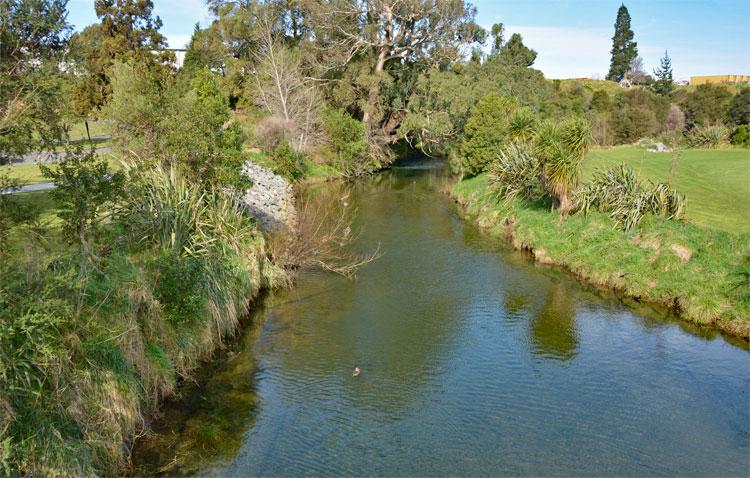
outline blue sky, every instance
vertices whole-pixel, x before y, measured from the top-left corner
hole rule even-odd
[[[750,74],[750,1],[724,0],[631,0],[625,2],[630,13],[640,56],[649,72],[656,66],[666,48],[672,58],[676,80],[702,74]],[[522,35],[526,44],[539,52],[535,67],[541,69],[548,78],[603,77],[608,70],[614,21],[621,0],[473,0],[473,4],[478,8],[478,23],[487,28],[498,21],[504,23],[509,34],[517,32]],[[171,47],[183,47],[189,40],[194,24],[198,22],[205,26],[210,22],[210,16],[203,0],[154,0],[156,14],[160,16],[164,24],[162,31],[168,39]],[[78,30],[96,21],[92,0],[69,0],[70,21]]]

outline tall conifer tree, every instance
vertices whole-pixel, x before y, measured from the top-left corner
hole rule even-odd
[[[656,81],[653,86],[653,90],[658,94],[666,96],[670,94],[674,87],[671,60],[666,50],[664,56],[660,59],[660,67],[654,70],[654,74],[656,77]]]
[[[627,9],[623,3],[618,10],[615,26],[615,32],[613,38],[613,47],[611,51],[612,56],[610,69],[606,77],[608,80],[619,81],[624,78],[632,62],[638,56],[637,43],[633,40],[634,34],[631,28],[631,18]]]

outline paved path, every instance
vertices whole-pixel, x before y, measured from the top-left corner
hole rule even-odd
[[[14,165],[24,164],[30,164],[42,162],[43,163],[54,163],[59,161],[63,157],[63,153],[51,152],[33,152],[22,156],[19,160],[12,161]],[[111,152],[113,148],[110,146],[103,146],[95,149],[96,154],[101,154]]]

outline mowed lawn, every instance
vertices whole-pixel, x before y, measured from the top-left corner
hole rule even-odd
[[[0,167],[0,172],[8,172],[10,177],[19,179],[23,185],[32,184],[37,184],[50,182],[51,181],[43,176],[37,163],[26,163],[22,164],[6,165]],[[111,169],[116,171],[120,169],[121,167],[119,160],[117,160],[113,154],[105,154]],[[53,166],[52,163],[47,165]]]
[[[686,220],[696,224],[732,232],[743,232],[750,233],[750,150],[733,149],[729,150],[699,150],[687,149],[682,151],[677,164],[675,182],[676,189],[687,196]],[[666,182],[669,177],[672,159],[672,153],[652,153],[638,147],[625,146],[605,149],[597,149],[589,152],[584,163],[584,181],[590,179],[594,170],[598,168],[608,168],[623,163],[630,166],[644,179]]]

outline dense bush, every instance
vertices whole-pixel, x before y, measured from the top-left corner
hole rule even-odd
[[[367,126],[366,124],[354,118],[345,111],[340,109],[327,109],[323,115],[323,125],[327,138],[329,147],[334,157],[333,161],[335,166],[345,177],[356,177],[369,174],[387,165],[390,161],[388,155],[375,144],[369,140]]]
[[[501,97],[493,92],[482,99],[476,106],[466,124],[463,141],[460,148],[462,172],[467,176],[474,176],[484,171],[494,159],[498,157],[503,146],[508,137],[508,129],[509,119],[517,107],[516,100],[510,97]]]
[[[305,160],[305,156],[302,152],[296,151],[285,139],[273,151],[271,156],[274,162],[274,172],[291,180],[297,180],[302,178],[306,174],[307,168]]]
[[[121,214],[102,227],[101,238],[88,243],[96,262],[94,268],[80,268],[78,249],[67,247],[57,234],[39,236],[23,225],[16,225],[10,233],[15,235],[0,264],[3,280],[0,284],[0,476],[74,476],[117,475],[127,464],[126,442],[143,426],[144,414],[153,412],[160,400],[173,392],[179,377],[188,377],[201,360],[209,357],[223,337],[235,331],[254,294],[276,274],[265,258],[263,239],[229,196],[205,192],[202,186],[188,183],[176,168],[141,171]]]
[[[729,129],[722,125],[709,125],[705,126],[698,126],[692,129],[687,136],[687,142],[689,146],[697,148],[715,148],[727,143],[729,136]]]
[[[616,225],[627,231],[635,228],[645,214],[649,213],[669,219],[678,219],[683,216],[685,204],[685,198],[670,186],[664,183],[654,184],[649,181],[645,183],[641,182],[634,171],[628,167],[622,165],[605,171],[595,171],[593,179],[582,187],[576,194],[577,207],[585,214],[593,209],[602,212],[609,212],[612,219]]]
[[[518,198],[531,201],[541,198],[545,195],[541,175],[542,169],[538,159],[533,155],[533,148],[530,144],[522,143],[511,143],[502,150],[497,160],[492,163],[489,169],[489,180],[492,190],[500,197],[506,199]]]
[[[733,132],[730,139],[731,144],[743,147],[750,148],[750,125],[745,124],[737,127]]]
[[[727,113],[727,120],[730,124],[737,125],[750,124],[750,87],[744,87],[740,92],[733,97],[729,105],[729,109]]]
[[[703,84],[697,86],[694,90],[688,93],[682,101],[681,105],[685,113],[687,129],[691,129],[697,126],[705,126],[719,123],[725,119],[729,104],[732,98],[732,94],[728,91],[726,87],[719,85]]]

